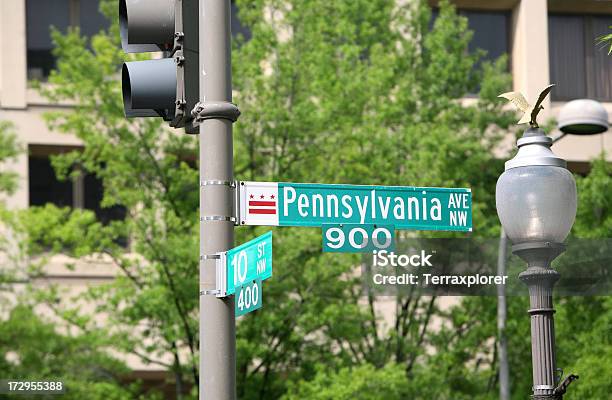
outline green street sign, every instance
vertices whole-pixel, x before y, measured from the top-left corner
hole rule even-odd
[[[256,279],[256,280],[245,284],[236,288],[235,305],[235,317],[241,316],[258,309],[262,307],[262,283],[261,279]]]
[[[367,252],[371,252],[375,250],[380,250],[395,251],[395,231],[394,226],[390,225],[362,224],[323,224],[322,231],[323,242],[322,244],[323,252],[341,252],[346,253]]]
[[[257,279],[262,280],[269,279],[272,275],[272,233],[271,231],[252,240],[226,252],[225,256],[226,264],[226,295],[230,295],[236,292],[236,288],[253,281]]]
[[[349,185],[270,182],[243,182],[239,183],[239,219],[241,225],[306,226],[320,227],[324,224],[363,224],[394,225],[396,229],[460,231],[468,232],[472,230],[472,194],[470,188],[451,188]]]

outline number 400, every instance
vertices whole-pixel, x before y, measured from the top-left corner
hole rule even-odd
[[[251,286],[250,285],[239,291],[237,302],[238,302],[238,307],[241,311],[250,309],[253,306],[257,305],[259,300],[259,284],[255,284]]]

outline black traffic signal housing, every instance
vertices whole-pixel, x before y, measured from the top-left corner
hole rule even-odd
[[[191,111],[199,100],[199,28],[198,21],[199,7],[198,0],[119,0],[119,18],[122,47],[126,53],[149,52],[162,52],[162,58],[124,63],[122,69],[122,87],[125,117],[161,117],[175,128],[185,128],[186,133],[198,133],[198,129],[193,126]]]

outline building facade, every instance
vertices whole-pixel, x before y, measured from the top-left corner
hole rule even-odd
[[[60,182],[55,176],[49,159],[50,155],[78,148],[82,145],[75,137],[50,130],[43,119],[44,112],[71,105],[51,103],[32,87],[32,80],[44,81],[55,64],[49,30],[51,25],[63,32],[70,26],[78,26],[84,35],[92,35],[108,25],[108,21],[98,11],[99,0],[0,0],[0,40],[4,47],[0,55],[0,119],[12,122],[20,142],[29,150],[8,167],[19,174],[19,190],[6,200],[9,207],[16,209],[50,202],[58,205],[91,209],[103,220],[121,218],[125,209],[101,209],[102,187],[96,177],[85,175],[73,181]],[[487,50],[487,58],[492,59],[507,53],[509,57],[514,89],[525,93],[528,99],[534,99],[540,90],[552,82],[558,84],[550,98],[545,101],[544,117],[554,117],[569,99],[589,98],[601,101],[612,116],[612,58],[602,46],[596,44],[597,37],[608,32],[612,22],[612,2],[591,0],[456,0],[455,4],[468,21],[474,33],[472,47]],[[591,137],[566,137],[555,145],[554,153],[569,161],[570,168],[577,172],[585,172],[590,161],[604,151],[612,162],[612,131]],[[77,291],[82,290],[90,283],[112,280],[115,272],[111,264],[81,260],[74,271],[68,271],[63,265],[67,259],[58,257],[48,267],[49,278]],[[127,359],[130,366],[142,376],[158,380],[161,370],[155,366],[141,364],[136,357]]]

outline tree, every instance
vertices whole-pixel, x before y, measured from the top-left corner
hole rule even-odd
[[[578,207],[576,221],[573,228],[573,234],[578,237],[587,238],[606,238],[612,230],[612,202],[608,194],[612,192],[612,167],[609,162],[605,159],[605,153],[592,162],[590,173],[585,177],[576,177],[577,181],[578,199]]]
[[[13,250],[14,244],[11,235],[5,234],[6,230],[5,221],[9,218],[10,214],[6,208],[5,203],[5,196],[13,194],[17,187],[17,174],[8,168],[8,164],[13,161],[19,155],[21,150],[11,124],[5,121],[0,121],[0,224],[0,228],[3,232],[0,238],[0,255],[3,257],[1,262],[7,265],[0,270],[0,293],[10,290],[10,286],[6,285],[13,277],[15,272],[13,268],[8,268],[8,264],[14,263],[19,255]]]
[[[603,35],[599,37],[598,36],[597,42],[602,45],[610,47],[608,53],[608,54],[612,54],[612,33],[608,33],[610,34]],[[608,27],[611,28],[612,28],[612,26]]]
[[[7,210],[0,200],[0,218],[3,234],[0,240],[0,308],[2,315],[0,322],[0,375],[14,380],[61,380],[70,390],[63,396],[68,399],[136,399],[140,390],[138,383],[127,384],[121,381],[128,370],[123,364],[111,356],[106,354],[105,347],[109,344],[95,332],[89,334],[74,336],[67,332],[59,332],[60,327],[40,317],[40,310],[36,310],[36,303],[27,295],[32,292],[27,288],[33,283],[27,279],[34,277],[38,266],[33,263],[29,266],[21,251],[19,223],[19,212]],[[16,158],[22,150],[9,123],[0,120],[0,163],[7,163]],[[18,186],[17,174],[13,171],[3,168],[0,172],[0,193],[11,195]]]
[[[75,318],[77,327],[84,332],[103,331],[113,344],[114,350],[138,356],[145,363],[158,365],[172,372],[178,397],[197,385],[197,237],[198,171],[189,165],[195,152],[195,141],[193,137],[177,135],[162,127],[158,120],[125,120],[117,73],[124,56],[119,46],[116,1],[101,2],[102,9],[114,22],[109,32],[101,32],[90,39],[81,37],[77,29],[64,35],[53,32],[59,68],[48,78],[55,86],[41,91],[53,100],[70,98],[77,104],[72,111],[48,114],[49,124],[59,131],[73,134],[85,143],[85,149],[53,158],[57,174],[63,178],[84,171],[94,174],[103,181],[104,193],[102,207],[123,206],[128,210],[128,217],[105,224],[98,221],[92,213],[56,209],[52,207],[32,210],[38,218],[25,218],[24,225],[29,234],[30,252],[38,252],[41,248],[64,252],[78,257],[89,254],[112,261],[118,272],[117,280],[110,284],[93,287],[87,292],[59,307]],[[94,316],[83,316],[78,307],[69,305],[76,301],[89,301],[96,305],[96,314],[108,315],[108,325],[99,327]],[[56,300],[51,294],[44,300],[48,303]],[[79,165],[79,172],[73,169],[73,165]],[[124,246],[125,238],[129,238],[128,246]]]
[[[0,163],[6,163],[15,159],[20,154],[20,148],[15,135],[12,129],[12,125],[5,121],[0,121]],[[0,193],[11,194],[15,191],[17,184],[17,174],[4,168],[0,172]]]
[[[570,388],[573,398],[606,398],[612,389],[612,382],[608,379],[603,378],[604,372],[612,367],[612,338],[610,331],[612,316],[612,303],[609,293],[599,293],[607,296],[578,296],[562,298],[558,317],[558,337],[563,338],[559,351],[559,364],[564,367],[566,373],[577,373],[581,379]],[[608,235],[612,230],[612,204],[606,193],[612,193],[612,166],[602,153],[598,158],[592,161],[590,173],[584,177],[576,177],[578,194],[578,211],[572,234],[584,243],[585,253],[579,258],[585,261],[595,254],[600,254],[599,260],[609,259],[610,240]],[[605,268],[604,264],[595,267]],[[600,272],[594,276],[602,276]],[[574,267],[569,260],[570,267]]]
[[[82,335],[58,334],[56,325],[42,320],[35,312],[33,306],[20,298],[20,303],[10,311],[8,318],[2,320],[0,327],[0,371],[3,376],[11,379],[33,381],[61,381],[66,388],[66,393],[62,396],[67,399],[98,399],[125,400],[139,398],[139,384],[125,382],[124,377],[128,371],[125,366],[104,351],[104,340],[94,335]],[[22,394],[10,398],[23,398]]]
[[[563,349],[562,359],[567,365],[564,371],[578,373],[580,377],[579,381],[571,387],[571,399],[594,398],[606,398],[612,389],[612,383],[606,377],[611,364],[612,356],[612,336],[609,331],[612,324],[612,299],[609,295],[604,297],[588,297],[568,299],[562,310],[562,318],[566,318],[567,324],[562,326],[561,334],[571,337],[569,345]]]
[[[238,102],[244,114],[236,127],[237,171],[251,179],[438,186],[470,186],[474,189],[476,231],[486,236],[497,229],[493,193],[498,171],[491,150],[513,117],[501,110],[494,97],[509,85],[509,76],[504,71],[504,61],[475,68],[481,54],[469,54],[466,47],[471,37],[465,19],[456,15],[453,8],[442,1],[440,14],[430,33],[430,13],[428,7],[415,1],[401,7],[392,1],[325,2],[321,1],[239,1],[240,18],[252,31],[252,40],[238,45],[233,68]],[[283,229],[274,278],[266,284],[264,297],[275,305],[240,324],[238,336],[256,339],[239,341],[239,347],[250,356],[239,359],[239,386],[245,398],[276,398],[284,389],[269,382],[312,377],[318,363],[330,370],[366,362],[380,368],[392,360],[403,366],[410,377],[426,356],[424,349],[431,344],[431,323],[435,316],[443,317],[434,300],[413,295],[395,299],[395,311],[390,329],[385,328],[373,298],[366,299],[366,307],[359,306],[362,297],[350,281],[338,279],[358,260],[320,255],[320,233],[297,229]],[[460,100],[467,92],[479,92],[478,102],[465,108]],[[298,251],[308,243],[308,253],[300,255]],[[285,259],[285,253],[302,257]],[[261,360],[253,368],[251,359]]]
[[[344,368],[330,373],[324,370],[318,371],[313,380],[305,382],[290,387],[287,394],[283,396],[284,400],[308,399],[313,400],[363,400],[413,398],[427,398],[423,396],[414,397],[410,390],[402,367],[390,364],[382,368],[376,368],[369,364],[363,364],[352,369]]]

